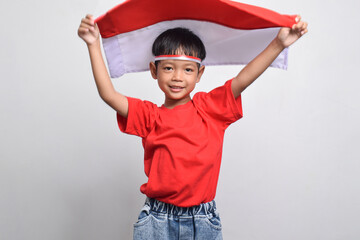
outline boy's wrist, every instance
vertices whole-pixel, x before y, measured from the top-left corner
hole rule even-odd
[[[285,47],[282,42],[277,36],[270,44],[274,49],[280,52],[282,52],[285,48]]]
[[[92,48],[96,48],[100,46],[100,39],[99,38],[97,39],[93,42],[91,43],[87,43],[87,46],[90,50]]]

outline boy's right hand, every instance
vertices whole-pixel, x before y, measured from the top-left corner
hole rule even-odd
[[[78,29],[78,36],[85,41],[88,46],[93,44],[99,40],[99,29],[96,23],[95,23],[92,15],[88,14],[85,18],[83,18],[80,25]]]

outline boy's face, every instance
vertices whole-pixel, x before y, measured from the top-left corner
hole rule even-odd
[[[196,83],[198,83],[204,71],[204,66],[198,67],[198,64],[194,62],[185,60],[172,60],[160,60],[156,68],[154,61],[150,63],[150,68],[153,79],[157,79],[159,87],[165,94],[165,101],[164,105],[171,108],[185,103],[191,100],[190,94],[195,87]]]

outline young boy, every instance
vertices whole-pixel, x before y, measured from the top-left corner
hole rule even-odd
[[[89,51],[94,78],[101,98],[117,112],[118,125],[121,131],[142,137],[145,154],[144,160],[145,172],[149,181],[141,186],[141,192],[147,196],[146,202],[139,216],[138,222],[134,226],[134,239],[222,239],[221,225],[214,200],[220,167],[224,132],[229,125],[242,117],[241,93],[266,70],[281,52],[285,48],[289,46],[307,32],[307,23],[300,21],[300,15],[292,29],[282,28],[276,38],[269,44],[267,48],[248,64],[236,77],[208,93],[201,92],[194,95],[191,100],[190,94],[200,80],[205,68],[200,64],[206,55],[205,48],[201,40],[188,29],[180,28],[170,29],[162,33],[154,42],[152,50],[156,60],[149,65],[152,77],[157,80],[159,86],[165,95],[164,104],[160,107],[150,102],[124,96],[116,91],[112,84],[103,60],[100,47],[99,31],[91,15],[87,15],[82,21],[78,31],[79,36],[86,42]]]

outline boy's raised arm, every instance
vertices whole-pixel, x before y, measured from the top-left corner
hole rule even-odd
[[[262,52],[243,68],[237,76],[233,79],[232,84],[232,90],[235,98],[237,98],[241,93],[244,90],[252,83],[265,71],[284,49],[292,44],[303,35],[307,32],[307,23],[301,21],[301,16],[297,16],[297,23],[291,28],[281,28],[277,36]]]
[[[78,32],[79,37],[83,39],[86,43],[88,47],[91,63],[93,74],[98,91],[101,98],[111,107],[119,113],[122,117],[127,117],[128,111],[128,102],[126,97],[115,90],[112,83],[107,70],[102,56],[100,43],[99,32],[98,26],[94,22],[92,15],[87,15],[86,18],[82,19]]]

